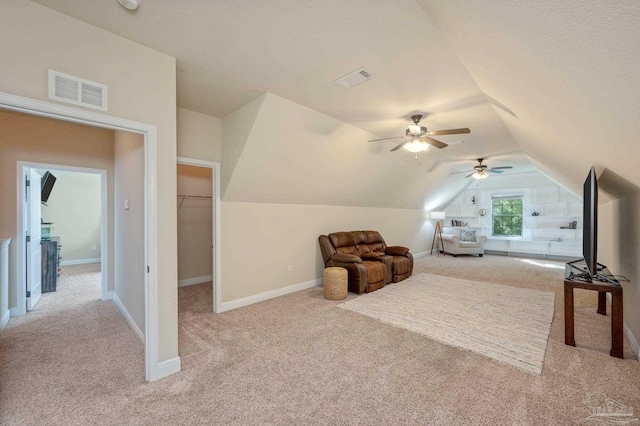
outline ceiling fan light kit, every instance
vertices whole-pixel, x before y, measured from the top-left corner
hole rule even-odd
[[[490,175],[483,170],[481,170],[476,172],[471,176],[475,179],[477,179],[479,180],[487,178]]]
[[[368,142],[374,142],[395,139],[403,139],[405,140],[389,151],[394,152],[401,148],[410,152],[418,154],[427,150],[432,145],[439,149],[447,147],[447,144],[431,137],[438,135],[449,135],[470,133],[469,128],[464,128],[434,131],[430,131],[425,127],[419,124],[423,116],[420,114],[411,115],[412,124],[408,125],[404,136],[386,138],[371,140]]]
[[[481,158],[477,159],[478,163],[472,170],[462,171],[458,171],[450,173],[451,174],[466,173],[473,172],[464,178],[472,177],[479,180],[484,179],[488,177],[490,173],[498,174],[502,173],[506,169],[512,169],[512,166],[504,166],[491,168],[481,163],[485,160]]]

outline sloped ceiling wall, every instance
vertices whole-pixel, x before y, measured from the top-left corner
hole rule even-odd
[[[418,0],[425,13],[441,31],[482,91],[508,108],[512,113],[496,107],[498,113],[522,149],[527,152],[544,172],[575,191],[593,164],[610,169],[636,185],[640,185],[640,175],[637,171],[640,148],[640,34],[637,27],[640,17],[640,10],[637,1],[608,2],[577,0],[554,2],[500,1],[469,2],[460,0]]]
[[[447,179],[450,167],[433,167],[433,160],[427,155],[423,155],[421,164],[409,153],[403,150],[393,153],[388,153],[388,147],[366,142],[377,137],[373,134],[275,95],[268,93],[223,120],[223,183],[227,185],[223,193],[223,201],[293,204],[309,204],[417,209],[434,208],[445,204],[470,183],[461,176]],[[256,105],[260,110],[255,115]]]

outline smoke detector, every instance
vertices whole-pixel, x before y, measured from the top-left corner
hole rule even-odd
[[[369,80],[375,76],[372,72],[364,67],[358,69],[334,81],[345,88],[350,88],[354,86]]]
[[[138,9],[141,4],[141,0],[118,0],[119,4],[125,8],[129,10],[134,11]]]

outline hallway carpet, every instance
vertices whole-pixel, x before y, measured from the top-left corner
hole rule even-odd
[[[112,303],[89,300],[35,319],[19,318],[10,320],[8,328],[0,334],[0,425],[80,424],[135,425],[229,424],[240,425],[300,425],[503,424],[590,424],[591,409],[582,403],[590,393],[601,392],[640,413],[640,367],[625,340],[625,360],[609,357],[610,317],[597,316],[594,292],[576,291],[576,348],[563,345],[562,263],[494,256],[476,257],[429,256],[416,259],[416,271],[555,293],[555,310],[542,375],[536,376],[473,353],[445,345],[416,334],[337,307],[342,301],[326,301],[317,287],[214,316],[211,310],[211,284],[179,288],[179,340],[183,371],[158,382],[144,384],[143,349]]]

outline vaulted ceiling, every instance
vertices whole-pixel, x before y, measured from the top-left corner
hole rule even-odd
[[[532,170],[531,162],[552,178],[574,191],[592,163],[611,170],[638,186],[640,177],[636,172],[639,151],[640,81],[640,11],[636,1],[565,0],[561,2],[429,0],[274,1],[192,1],[146,0],[136,13],[124,11],[115,0],[35,0],[36,2],[177,58],[179,106],[222,118],[268,92],[348,125],[325,145],[331,150],[316,155],[320,166],[327,166],[339,155],[351,152],[353,161],[363,162],[356,169],[374,164],[392,179],[388,192],[403,181],[406,195],[396,195],[395,207],[420,206],[437,197],[436,190],[444,184],[460,189],[463,183],[451,184],[446,175],[451,168],[467,168],[474,158],[486,157],[505,162],[519,162],[518,173]],[[240,174],[226,181],[231,199],[246,201],[348,203],[329,195],[306,199],[302,189],[288,188],[292,197],[266,194],[238,183],[271,179],[274,172],[259,166],[261,155],[271,152],[271,166],[289,154],[290,178],[305,171],[294,168],[309,151],[295,149],[300,125],[264,122],[264,117],[277,118],[280,100],[273,97],[245,125],[271,135],[271,146],[257,133],[246,132],[230,172]],[[422,124],[431,129],[470,127],[471,134],[462,136],[468,143],[428,152],[424,164],[418,167],[409,152],[387,153],[398,141],[368,144],[368,138],[402,135],[411,114],[418,112],[426,115]],[[364,65],[376,74],[373,79],[347,90],[337,85],[334,80]],[[291,113],[281,120],[306,114],[283,104]],[[355,205],[371,205],[372,191]],[[461,136],[444,136],[445,143],[460,140]],[[274,125],[280,132],[273,137]]]

